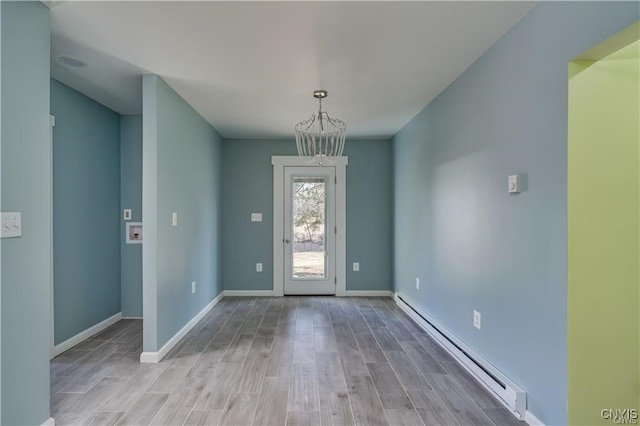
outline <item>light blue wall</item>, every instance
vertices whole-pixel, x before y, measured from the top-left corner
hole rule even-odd
[[[295,141],[271,140],[245,140],[225,139],[223,146],[223,247],[223,279],[225,290],[273,290],[273,177],[271,159],[271,155],[297,155]],[[262,222],[250,222],[250,215],[253,211],[262,213]],[[263,272],[255,272],[255,265],[258,261],[263,263]]]
[[[297,155],[294,139],[288,140],[224,140],[223,232],[224,250],[223,257],[225,290],[271,290],[273,286],[273,170],[271,163],[272,155]],[[344,154],[350,156],[347,171],[347,290],[391,290],[392,233],[391,158],[391,145],[389,141],[375,140],[347,140]],[[251,212],[262,212],[263,222],[250,222]],[[351,262],[360,262],[360,272],[352,272]],[[263,272],[255,272],[256,262],[263,262]]]
[[[121,215],[123,209],[132,209],[132,222],[142,222],[142,115],[123,115],[120,121],[120,197]],[[125,233],[126,222],[121,218],[121,226],[120,230],[121,242],[121,312],[124,317],[142,317],[142,246],[138,244],[126,244]]]
[[[392,244],[392,210],[392,143],[387,140],[348,140],[343,154],[349,157],[347,171],[347,290],[392,290],[392,261],[393,257]],[[353,272],[352,262],[359,262],[360,272]]]
[[[54,224],[54,305],[55,343],[58,344],[120,312],[120,115],[62,83],[51,79],[51,112],[55,117],[53,158]]]
[[[222,139],[215,130],[159,77],[146,74],[143,78],[143,220],[143,272],[145,334],[144,351],[157,351],[177,332],[222,291],[221,244]],[[153,312],[149,313],[146,306],[157,299],[156,336],[148,335],[147,327],[152,325]],[[178,212],[178,227],[172,227],[172,212]],[[197,281],[197,292],[191,293],[191,281]],[[156,273],[147,274],[149,268],[154,268]]]
[[[49,10],[40,2],[4,2],[0,3],[1,13],[1,197],[2,211],[22,212],[23,237],[1,240],[1,350],[1,402],[2,410],[0,422],[4,425],[40,425],[49,418],[49,372],[50,332],[50,280],[51,254],[50,241],[51,229],[49,132],[49,85],[50,37]]]
[[[567,395],[567,298],[567,227],[567,77],[568,61],[639,18],[638,3],[549,2],[539,4],[394,137],[395,254],[394,263],[396,290],[407,296],[528,392],[528,409],[546,424],[566,424]],[[507,175],[524,172],[528,185],[520,195],[507,195]],[[482,313],[482,332],[472,328],[473,309]],[[421,277],[421,290],[415,290],[415,277]]]

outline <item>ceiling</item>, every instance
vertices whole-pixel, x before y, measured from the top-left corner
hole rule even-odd
[[[531,2],[332,2],[282,2],[260,1],[199,2],[164,1],[120,2],[69,1],[52,3],[51,16],[52,35],[51,72],[53,77],[122,114],[138,114],[142,111],[141,74],[158,74],[226,138],[271,138],[292,137],[294,124],[309,117],[317,108],[317,102],[312,96],[313,89],[326,89],[330,95],[323,103],[323,110],[347,123],[347,136],[353,138],[387,138],[396,133],[429,102],[454,80],[532,7]],[[59,62],[59,56],[68,56],[88,63],[85,68],[72,68]]]

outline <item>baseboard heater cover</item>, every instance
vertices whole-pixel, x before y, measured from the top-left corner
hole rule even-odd
[[[418,325],[425,331],[487,390],[493,395],[520,420],[524,419],[527,409],[526,392],[488,362],[452,334],[445,328],[405,297],[397,293],[394,298],[398,306]]]

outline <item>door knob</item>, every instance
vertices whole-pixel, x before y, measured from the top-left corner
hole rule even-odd
[[[284,243],[288,243],[286,244],[290,243],[290,240],[288,239],[283,240],[286,242]]]

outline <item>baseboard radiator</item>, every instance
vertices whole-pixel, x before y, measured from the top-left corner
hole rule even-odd
[[[526,392],[452,334],[445,328],[405,297],[396,293],[394,298],[398,306],[418,325],[424,330],[448,353],[486,389],[493,395],[520,420],[524,419],[527,408],[526,397]]]

